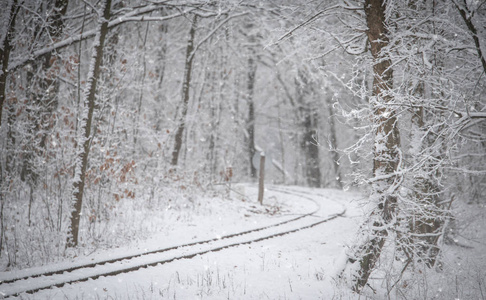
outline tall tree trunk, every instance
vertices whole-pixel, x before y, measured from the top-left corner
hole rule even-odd
[[[443,159],[432,153],[428,153],[434,157],[433,161],[428,160],[413,179],[413,185],[414,191],[412,195],[415,208],[410,219],[411,240],[403,242],[410,244],[405,246],[413,247],[413,253],[418,255],[425,262],[427,266],[431,267],[435,264],[436,258],[439,253],[438,240],[441,234],[441,229],[444,223],[442,216],[442,209],[440,209],[440,198],[441,190],[436,178],[441,178],[440,168],[435,168],[434,163]],[[412,163],[417,162],[421,157],[420,153],[426,148],[430,148],[433,144],[436,137],[432,137],[428,134],[428,130],[425,126],[425,116],[426,112],[423,107],[417,107],[413,113],[411,120],[412,128],[411,144],[416,148],[411,150]],[[423,95],[423,87],[421,87],[419,93]]]
[[[282,182],[285,186],[286,182],[286,171],[285,166],[286,168],[285,157],[284,136],[282,128],[280,103],[278,89],[276,89],[277,97],[277,112],[278,110],[277,119],[277,123],[279,135],[279,143],[281,154],[281,166],[282,178]]]
[[[10,55],[12,48],[11,42],[14,34],[16,17],[18,13],[19,7],[17,4],[17,0],[13,0],[12,2],[9,2],[10,6],[6,8],[9,9],[8,15],[6,31],[5,35],[0,38],[4,38],[0,42],[0,60],[1,64],[0,77],[0,129],[2,126],[2,117],[3,109],[6,97],[6,90],[8,74],[9,74],[8,66]]]
[[[337,146],[336,130],[334,112],[331,99],[328,98],[327,102],[329,117],[329,141],[330,151],[332,162],[334,173],[335,182],[338,188],[342,188],[342,181],[339,162],[339,155],[337,151],[338,144]]]
[[[472,20],[474,13],[469,10],[468,6],[467,1],[463,0],[463,5],[461,5],[456,2],[458,0],[453,0],[453,2],[460,14],[469,31],[470,34],[474,41],[476,50],[478,55],[478,57],[481,63],[483,68],[483,72],[486,72],[486,58],[482,50],[481,44],[479,38],[477,29]]]
[[[247,146],[248,148],[249,162],[250,170],[249,168],[251,178],[257,178],[257,173],[253,161],[254,156],[256,152],[255,145],[255,119],[254,94],[254,86],[256,69],[254,59],[253,57],[249,57],[248,64],[249,69],[248,72],[248,98],[247,96],[248,110],[247,128],[248,136],[248,142]]]
[[[197,24],[197,16],[194,16],[189,34],[189,37],[186,50],[186,57],[184,73],[184,78],[182,88],[182,105],[181,114],[178,121],[178,127],[175,136],[174,151],[173,149],[172,156],[171,165],[175,166],[177,165],[183,140],[183,135],[186,125],[186,117],[188,109],[190,87],[191,81],[192,70],[193,60],[195,55],[194,50],[194,43],[195,35]]]
[[[78,236],[85,184],[85,177],[92,138],[91,133],[91,129],[96,97],[96,91],[102,62],[104,42],[108,31],[108,23],[110,16],[111,0],[105,0],[103,10],[103,15],[99,21],[98,33],[94,41],[94,46],[93,53],[90,64],[90,70],[88,78],[84,103],[84,108],[82,113],[80,137],[78,143],[78,152],[76,160],[75,173],[75,177],[73,181],[73,192],[74,210],[72,210],[70,221],[71,225],[67,245],[69,247],[75,247],[78,243]]]
[[[414,106],[410,109],[411,115],[411,129],[408,165],[420,167],[411,174],[410,178],[413,192],[408,194],[410,198],[411,207],[407,222],[409,226],[409,233],[404,236],[398,236],[401,240],[400,249],[402,249],[409,261],[416,259],[423,261],[429,267],[433,266],[439,253],[438,241],[444,224],[444,208],[440,206],[442,190],[439,180],[442,176],[440,162],[444,161],[444,154],[447,150],[442,147],[433,146],[440,141],[441,146],[446,144],[440,134],[435,133],[444,130],[444,125],[433,124],[437,112],[427,108],[426,90],[428,86],[420,76],[414,76],[413,81],[419,78],[418,82],[413,87],[410,99]],[[441,55],[435,55],[438,50],[433,47],[433,73],[435,68],[442,68]],[[412,1],[408,5],[412,11],[420,12],[424,8],[419,6],[417,1]],[[432,28],[434,35],[443,35],[442,29],[438,28],[432,20]],[[431,10],[426,13],[435,15],[437,2],[433,0]],[[438,99],[444,99],[446,95],[438,95],[431,87],[431,93]],[[411,69],[408,73],[413,74],[415,70]],[[444,102],[441,106],[448,106]]]
[[[319,146],[317,136],[317,131],[318,115],[316,110],[312,107],[303,107],[303,129],[304,133],[302,137],[301,146],[305,154],[305,170],[307,182],[309,186],[314,187],[321,187],[321,178],[320,165]],[[311,102],[306,105],[312,106]]]
[[[391,60],[385,52],[388,42],[385,13],[386,9],[386,0],[366,0],[364,6],[368,29],[367,33],[370,44],[372,56],[374,60],[373,69],[374,75],[372,96],[371,100],[374,108],[374,122],[376,127],[374,147],[373,172],[374,180],[372,186],[372,198],[377,200],[376,206],[369,219],[371,231],[364,244],[360,246],[355,257],[359,263],[359,270],[355,279],[354,290],[359,292],[367,283],[370,275],[379,259],[384,245],[394,218],[397,203],[397,199],[394,193],[398,187],[400,178],[393,174],[399,166],[399,133],[396,112],[389,104],[393,99],[389,92],[392,87],[393,76]]]
[[[246,126],[248,134],[248,140],[247,144],[249,164],[249,174],[251,178],[256,179],[257,175],[256,168],[253,162],[253,159],[256,152],[255,145],[255,114],[254,93],[255,77],[256,73],[255,52],[253,48],[251,48],[249,52],[248,63],[247,93],[248,117]],[[253,44],[254,40],[254,37],[250,36],[250,43]],[[252,44],[250,47],[253,47]]]
[[[20,8],[17,4],[17,0],[12,0],[6,8],[6,12],[5,13],[6,17],[3,21],[6,26],[5,35],[0,37],[0,61],[1,65],[0,74],[0,129],[2,129],[2,117],[6,96],[7,79],[9,74],[8,66],[10,55],[12,48],[11,44],[14,34],[16,17]],[[6,228],[7,227],[4,220],[4,211],[6,199],[4,196],[4,192],[7,188],[3,186],[8,184],[8,177],[11,161],[9,151],[7,151],[6,162],[0,161],[0,256],[2,255],[4,247],[4,241],[7,242],[5,234]],[[8,124],[7,135],[7,148],[9,148],[10,142],[14,138],[11,135],[11,128]]]
[[[219,125],[219,120],[218,116],[219,114],[218,109],[218,105],[216,99],[216,95],[215,84],[211,84],[209,90],[210,95],[209,102],[209,110],[210,126],[208,152],[207,158],[208,160],[209,177],[211,182],[213,182],[215,177],[217,166],[216,143],[218,138],[217,129]],[[218,82],[215,70],[204,76],[209,77],[210,82]],[[215,58],[214,63],[217,64],[217,60]],[[221,100],[218,96],[218,100]]]

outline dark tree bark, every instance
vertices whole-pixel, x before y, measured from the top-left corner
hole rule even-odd
[[[3,181],[5,174],[11,174],[11,172],[14,168],[15,162],[14,153],[13,149],[16,143],[14,131],[15,109],[17,100],[14,96],[7,102],[6,96],[7,82],[10,71],[9,68],[9,64],[10,54],[13,49],[12,42],[14,36],[16,19],[18,15],[21,5],[18,4],[17,0],[13,0],[10,4],[11,4],[8,15],[9,21],[7,26],[5,35],[0,43],[4,47],[0,49],[0,57],[2,65],[0,73],[0,129],[2,126],[2,115],[4,111],[7,118],[7,134],[5,168],[5,173],[2,173],[0,177],[0,188],[5,182]]]
[[[83,200],[83,196],[85,185],[85,176],[87,168],[91,142],[92,138],[91,131],[92,122],[96,99],[96,91],[102,63],[104,42],[108,31],[108,23],[110,16],[111,0],[104,1],[103,14],[99,21],[99,30],[94,42],[94,47],[90,65],[90,70],[87,83],[87,88],[81,122],[81,139],[78,143],[78,151],[75,170],[75,178],[73,182],[73,190],[74,210],[72,210],[70,221],[71,225],[67,245],[69,247],[77,247],[81,212]]]
[[[216,94],[215,85],[211,84],[210,90],[211,96],[209,100],[210,122],[209,142],[208,157],[210,181],[214,181],[214,177],[216,173],[217,167],[217,163],[216,146],[218,139],[218,131],[219,123],[220,119],[219,106],[216,99]],[[218,78],[215,70],[212,70],[211,74],[205,74],[210,78],[210,82],[217,82],[216,78]],[[219,97],[218,101],[223,101],[223,99]],[[217,60],[214,60],[214,63],[217,63]],[[224,68],[224,64],[220,66]]]
[[[470,34],[474,41],[476,50],[481,63],[483,68],[483,72],[486,72],[486,59],[482,51],[477,29],[472,20],[473,14],[468,8],[467,1],[463,0],[463,6],[459,5],[456,1],[458,0],[453,0],[453,2],[460,14],[470,33]]]
[[[11,42],[14,34],[16,17],[20,8],[17,4],[17,0],[13,0],[9,9],[10,11],[8,15],[9,20],[8,25],[5,36],[3,37],[3,41],[0,41],[0,46],[4,46],[0,48],[0,59],[1,63],[0,80],[0,129],[2,125],[2,114],[5,101],[6,97],[6,92],[7,80],[9,73],[8,67],[10,55],[12,48]]]
[[[254,89],[256,70],[256,66],[254,58],[255,52],[252,50],[248,59],[248,63],[247,94],[248,113],[247,126],[246,124],[248,135],[248,143],[247,143],[249,159],[249,170],[251,178],[257,178],[257,174],[256,169],[253,163],[253,159],[256,152],[255,145],[255,118],[254,95]]]
[[[420,167],[410,177],[413,192],[409,194],[411,206],[411,210],[407,216],[408,220],[404,224],[408,224],[409,232],[397,234],[399,239],[399,249],[407,256],[408,263],[415,259],[423,262],[429,267],[433,266],[440,251],[438,244],[439,238],[442,234],[442,229],[445,221],[444,214],[446,210],[441,204],[443,192],[439,181],[442,176],[442,169],[440,162],[444,161],[446,149],[442,147],[433,147],[437,142],[445,146],[444,137],[435,133],[444,130],[444,124],[434,124],[438,112],[431,109],[427,102],[427,94],[436,93],[433,88],[429,88],[427,83],[418,76],[419,80],[413,87],[411,100],[414,105],[410,110],[411,116],[410,147],[408,153],[410,154],[409,165],[416,165]],[[426,15],[435,14],[437,2],[433,0],[431,9],[417,1],[413,1],[408,4],[412,12],[416,12],[417,16],[410,16],[414,18],[421,16],[423,10],[427,8]],[[432,50],[434,54],[433,62],[434,68],[442,68],[442,55],[435,55],[440,52],[434,46]],[[434,15],[430,29],[434,35],[443,35],[442,29],[434,24],[436,20]],[[445,99],[445,95],[437,95],[437,99]],[[414,30],[411,23],[406,30]],[[408,73],[417,72],[411,67]],[[444,102],[438,105],[448,106]],[[419,30],[424,30],[423,25]],[[425,92],[428,88],[431,92]]]
[[[191,80],[193,60],[195,55],[194,50],[194,45],[195,35],[197,24],[197,16],[194,16],[189,34],[189,38],[187,43],[186,54],[186,59],[184,72],[184,76],[182,88],[182,103],[181,114],[178,121],[178,127],[175,136],[174,151],[173,149],[172,156],[171,165],[176,166],[178,162],[183,140],[183,135],[186,125],[186,119],[188,108],[189,99],[189,95]]]
[[[373,166],[373,175],[375,179],[372,186],[374,196],[378,201],[377,206],[370,217],[372,223],[370,236],[364,245],[360,245],[357,256],[359,268],[353,289],[359,292],[367,283],[370,275],[379,259],[388,234],[388,225],[393,221],[397,203],[397,198],[393,193],[397,187],[399,178],[394,174],[399,165],[399,133],[396,112],[389,104],[393,99],[388,92],[392,87],[393,75],[391,67],[392,63],[385,51],[389,42],[387,32],[385,15],[386,7],[386,2],[382,0],[366,0],[364,4],[366,20],[368,27],[367,33],[374,62],[373,67],[374,74],[372,96],[374,111],[374,122],[376,127]]]
[[[302,122],[304,133],[302,137],[301,146],[304,152],[305,156],[305,172],[308,185],[312,187],[321,187],[321,179],[320,164],[319,147],[317,136],[317,131],[318,115],[316,110],[308,107],[303,109],[304,113],[303,112],[304,118]]]
[[[0,61],[1,65],[0,74],[0,130],[2,127],[2,116],[6,95],[7,79],[9,74],[8,70],[8,66],[10,55],[12,48],[11,43],[14,33],[16,16],[17,16],[19,8],[17,4],[17,0],[12,0],[11,7],[7,7],[8,11],[8,26],[6,30],[6,34],[0,42]],[[5,233],[4,214],[4,209],[5,201],[3,192],[4,180],[3,163],[0,161],[0,249],[4,248]],[[7,157],[6,170],[8,173],[9,164],[9,160]],[[8,130],[8,138],[11,139],[10,134],[10,127]]]
[[[444,224],[443,210],[440,206],[442,190],[437,179],[442,177],[441,168],[437,166],[437,162],[444,160],[443,153],[432,150],[427,153],[434,159],[428,159],[423,165],[417,175],[412,178],[414,191],[412,194],[415,208],[409,220],[409,224],[411,233],[408,239],[404,241],[402,246],[410,260],[414,254],[421,258],[428,267],[433,267],[440,250],[437,244]],[[426,120],[433,116],[424,106],[418,106],[413,109],[411,118],[412,132],[411,138],[413,146],[417,148],[412,150],[412,163],[417,163],[421,157],[419,153],[424,151],[424,149],[432,149],[434,144],[437,140],[443,138],[429,132],[431,123]],[[420,82],[415,90],[415,95],[418,99],[422,99],[425,94],[424,82]],[[404,248],[411,248],[411,253]],[[440,151],[443,149],[436,149]]]
[[[243,34],[247,35],[249,45],[247,52],[247,87],[245,100],[246,100],[248,108],[248,116],[246,122],[246,130],[248,134],[247,139],[247,148],[250,178],[256,179],[258,175],[253,160],[256,152],[255,145],[255,105],[254,101],[255,79],[257,67],[256,62],[256,53],[255,49],[256,35],[252,32],[254,25],[248,20],[244,27],[246,32]]]
[[[248,44],[246,48],[247,63],[246,72],[246,92],[244,95],[244,100],[247,105],[247,116],[245,126],[245,135],[246,149],[248,157],[248,174],[252,180],[256,180],[258,176],[256,167],[254,161],[256,152],[255,133],[255,104],[254,97],[257,66],[257,56],[255,47],[257,39],[255,33],[253,32],[254,28],[253,20],[247,18],[242,28],[242,34],[247,38]]]

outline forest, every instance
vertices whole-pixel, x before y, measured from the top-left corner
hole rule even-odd
[[[410,273],[440,269],[443,245],[463,246],[455,237],[461,220],[456,208],[464,205],[486,206],[486,1],[470,0],[277,0],[0,0],[0,268],[2,272],[46,265],[99,249],[111,249],[133,240],[142,240],[161,229],[146,220],[158,219],[168,209],[185,215],[197,195],[218,195],[225,198],[236,183],[258,182],[260,155],[265,155],[265,181],[274,184],[356,191],[365,194],[366,215],[348,252],[340,279],[351,293],[359,294],[367,290],[371,276],[382,271],[396,285]],[[486,272],[478,285],[486,300]]]

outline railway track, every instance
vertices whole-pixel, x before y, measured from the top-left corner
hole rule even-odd
[[[316,209],[311,212],[280,222],[270,225],[230,234],[217,238],[198,241],[121,257],[84,264],[75,265],[65,268],[41,272],[34,272],[22,275],[2,276],[0,283],[0,295],[4,298],[18,296],[23,293],[33,294],[41,290],[94,279],[105,276],[112,276],[158,265],[164,264],[183,259],[190,259],[196,256],[212,252],[217,252],[229,248],[262,241],[314,227],[344,215],[346,210],[344,209],[323,217],[315,215],[321,209],[316,200],[302,192],[283,187],[268,189],[278,193],[290,194],[315,203]]]

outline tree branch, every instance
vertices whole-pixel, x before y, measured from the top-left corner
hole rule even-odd
[[[12,72],[19,68],[24,66],[29,63],[46,54],[66,47],[78,42],[94,37],[97,33],[97,29],[94,29],[71,37],[59,42],[55,43],[50,46],[33,52],[25,58],[26,55],[22,55],[20,58],[14,59],[8,71],[8,72]],[[190,8],[181,12],[167,16],[155,17],[149,17],[144,15],[163,8],[162,6],[156,5],[149,5],[149,6],[138,9],[117,18],[108,23],[108,28],[111,29],[125,23],[139,21],[165,21],[185,15],[194,11],[197,8]]]
[[[464,1],[464,7],[462,7],[454,0],[452,0],[469,30],[474,41],[477,53],[482,64],[484,74],[485,72],[486,74],[486,60],[482,52],[480,43],[476,28],[472,21],[472,19],[473,13],[468,10],[466,1]]]

